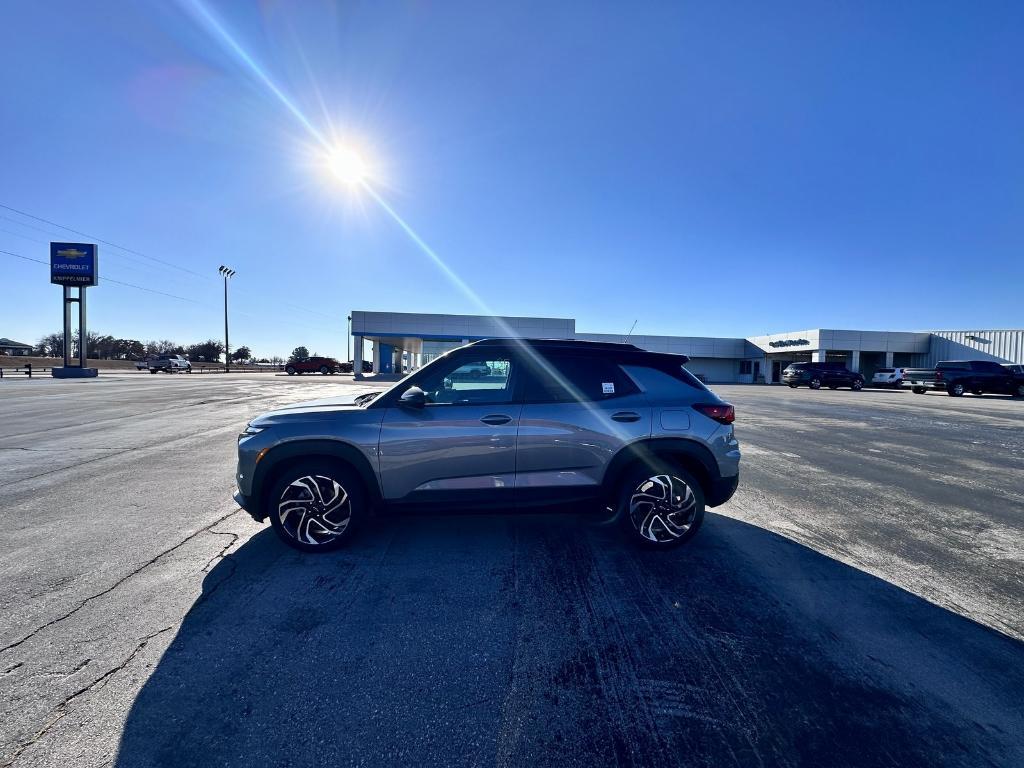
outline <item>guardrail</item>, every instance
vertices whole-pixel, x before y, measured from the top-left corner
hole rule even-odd
[[[19,368],[18,367],[5,369],[0,366],[0,379],[4,378],[5,375],[9,376],[14,375],[25,375],[29,378],[32,378],[33,373],[44,373],[52,370],[50,367],[34,367],[30,364],[27,364],[23,367]]]

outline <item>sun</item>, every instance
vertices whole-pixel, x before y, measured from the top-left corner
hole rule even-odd
[[[336,147],[327,157],[327,166],[336,179],[346,184],[355,185],[363,182],[369,177],[369,168],[365,160],[357,151],[350,147]]]

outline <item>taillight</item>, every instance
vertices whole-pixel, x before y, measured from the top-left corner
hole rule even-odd
[[[699,412],[719,423],[724,424],[732,424],[735,419],[735,408],[730,404],[695,404],[692,407]]]
[[[943,379],[943,375],[941,370],[937,370],[935,373],[935,379],[937,380],[941,380]]]

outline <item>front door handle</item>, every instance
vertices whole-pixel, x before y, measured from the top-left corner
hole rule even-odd
[[[510,416],[498,414],[493,415],[488,415],[481,418],[480,421],[486,424],[494,426],[508,424],[512,419]]]
[[[627,412],[618,412],[612,415],[611,418],[616,421],[629,423],[639,421],[641,417],[640,414],[633,412]]]

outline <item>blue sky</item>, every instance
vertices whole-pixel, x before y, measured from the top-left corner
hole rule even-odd
[[[982,3],[330,3],[313,1],[205,4],[318,132],[359,146],[375,167],[374,187],[494,313],[575,317],[580,331],[653,333],[734,336],[811,327],[890,329],[1021,327],[1024,274],[1024,4]],[[190,301],[106,283],[90,292],[90,326],[120,336],[194,341],[222,334],[220,263],[232,265],[232,341],[263,355],[286,353],[299,343],[325,354],[344,355],[344,317],[349,309],[477,313],[482,305],[457,288],[373,200],[331,183],[309,131],[205,25],[192,2],[20,2],[7,5],[0,31],[1,203],[153,257],[149,259],[100,244],[102,274]],[[0,335],[30,342],[60,326],[60,294],[42,265],[1,254]],[[0,208],[0,249],[46,260],[46,241],[87,239]]]

